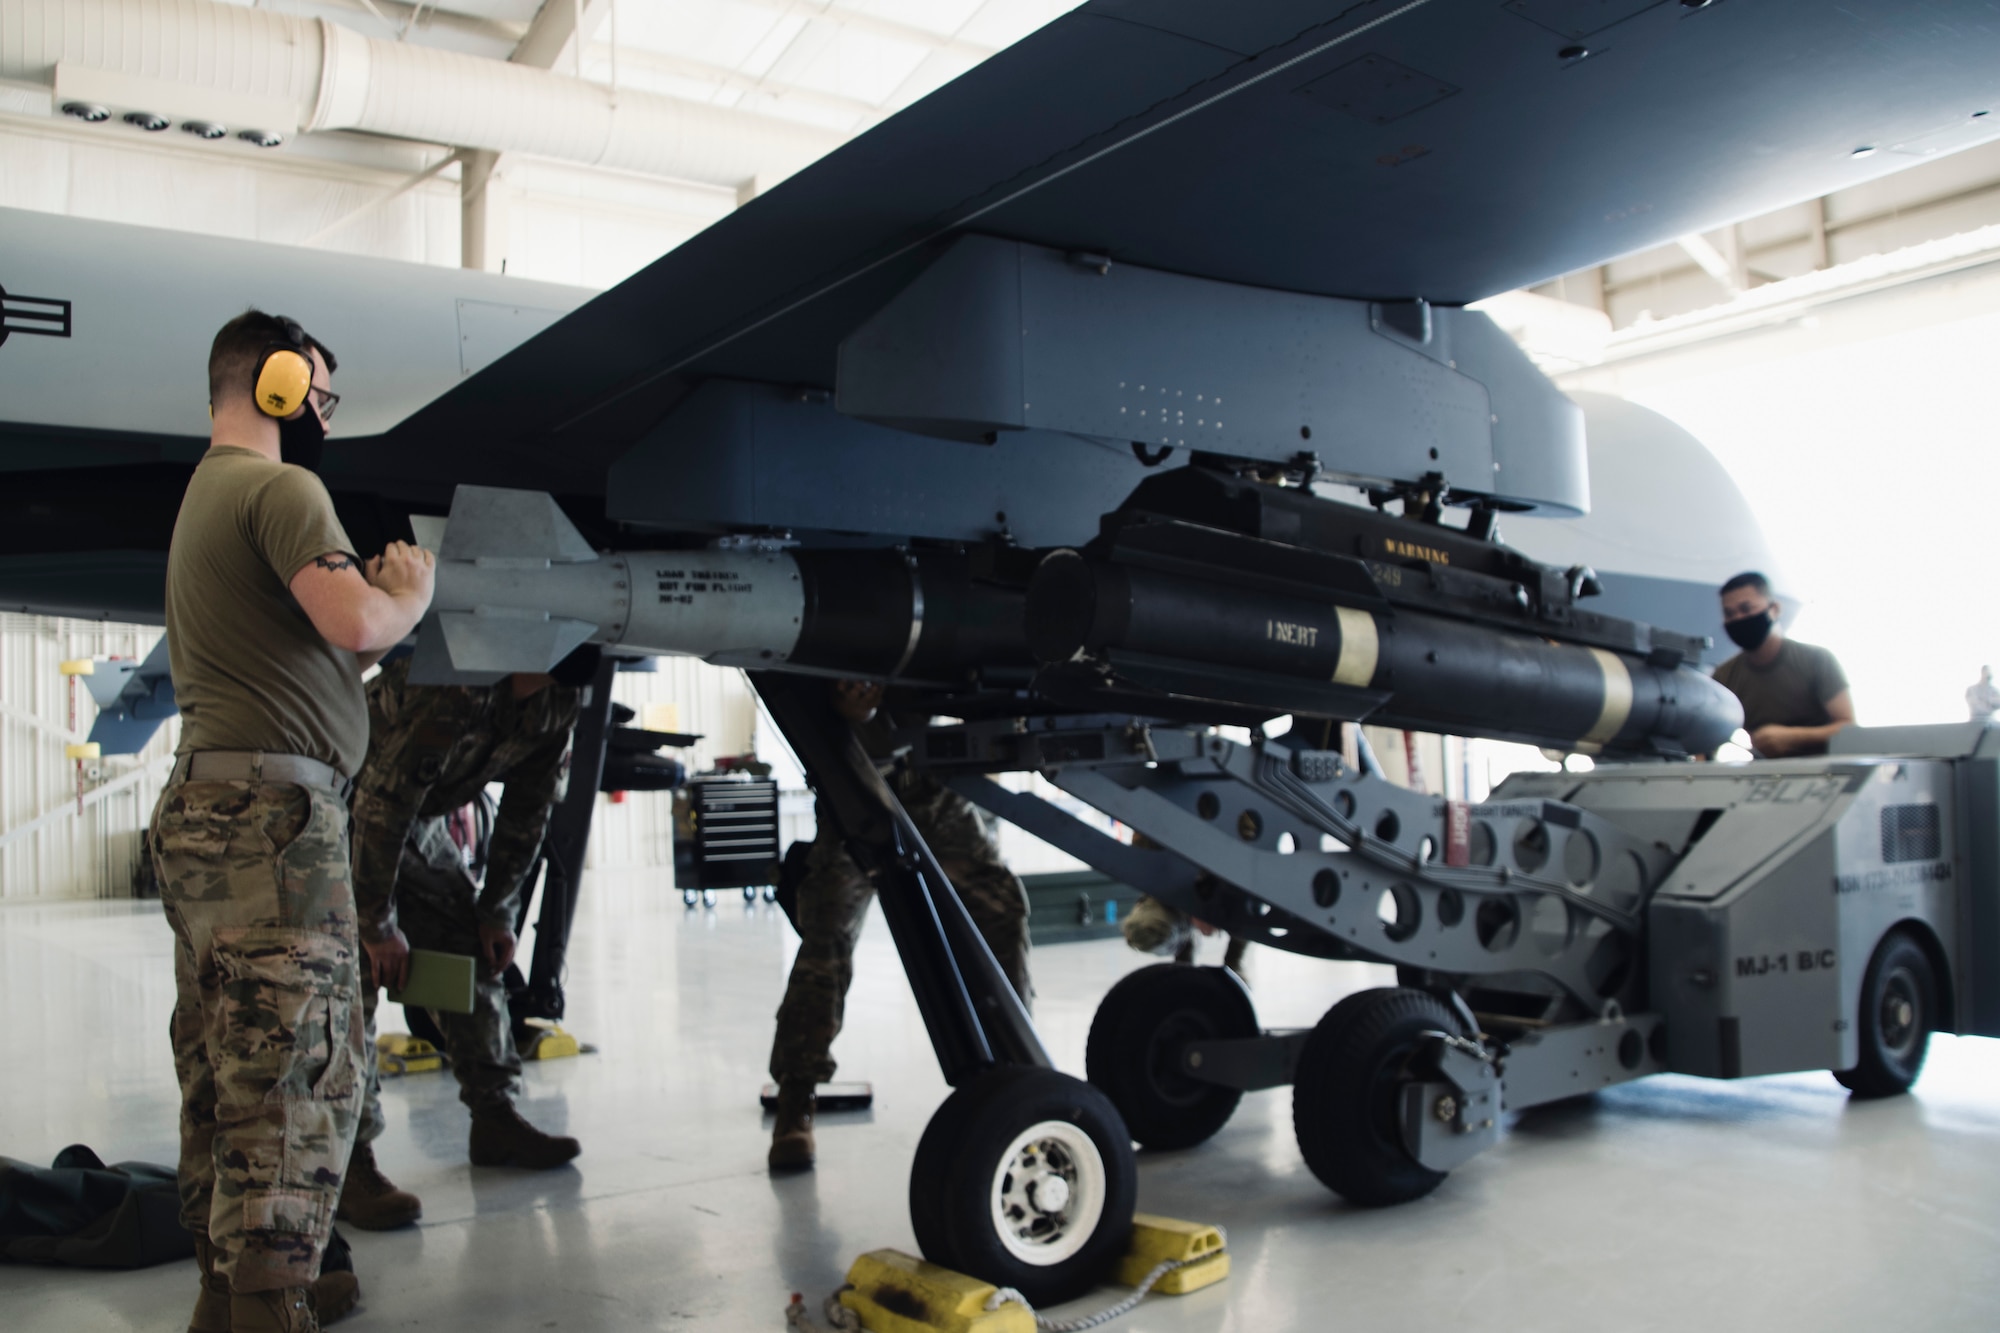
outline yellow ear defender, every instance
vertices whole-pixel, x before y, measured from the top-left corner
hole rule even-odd
[[[272,418],[288,418],[305,403],[312,384],[313,368],[309,350],[310,344],[302,328],[294,321],[282,320],[287,341],[273,344],[266,348],[259,360],[254,375],[254,395],[258,408]]]

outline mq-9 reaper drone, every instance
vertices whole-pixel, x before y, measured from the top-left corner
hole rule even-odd
[[[1979,0],[1714,3],[1420,0],[1092,0],[766,193],[376,437],[330,441],[324,473],[350,527],[452,510],[419,657],[434,679],[547,667],[585,639],[745,667],[808,771],[835,832],[869,869],[952,1094],[930,1122],[911,1169],[911,1222],[926,1257],[1050,1302],[1103,1275],[1129,1234],[1140,1145],[1185,1146],[1216,1132],[1244,1091],[1291,1082],[1301,1151],[1323,1181],[1361,1203],[1411,1199],[1496,1138],[1504,1112],[1665,1070],[1722,1077],[1824,1067],[1867,1094],[1907,1087],[1932,1029],[2000,1034],[2000,816],[1994,734],[1849,735],[1865,752],[1733,767],[1685,763],[1731,734],[1739,714],[1629,570],[1536,563],[1494,539],[1508,513],[1581,514],[1590,504],[1580,414],[1470,302],[1836,190],[1989,138],[2000,29]],[[1093,1025],[1086,1082],[1058,1073],[925,844],[825,698],[828,676],[885,679],[931,717],[910,754],[971,798],[1185,912],[1278,949],[1395,964],[1401,985],[1343,999],[1310,1033],[1263,1033],[1244,989],[1219,969],[1147,967],[1113,988]],[[91,457],[90,504],[123,482],[134,511],[170,498],[201,441],[12,425],[0,420],[28,507],[0,544],[22,606],[157,606],[163,541],[36,517],[78,483],[33,459]],[[1595,771],[1518,777],[1470,807],[1399,788],[1344,763],[1327,727],[1361,719],[1595,754]],[[77,340],[15,338],[0,363],[96,403],[103,356],[65,355],[110,326],[77,305]],[[1148,837],[1129,847],[991,779],[1028,769]],[[1216,731],[1288,714],[1291,734],[1244,744]],[[1371,491],[1374,510],[1316,495],[1316,475]]]
[[[585,639],[748,668],[849,846],[882,882],[881,901],[953,1093],[925,1133],[911,1173],[911,1216],[926,1256],[1049,1301],[1076,1294],[1104,1270],[1133,1206],[1132,1147],[1185,1148],[1217,1132],[1246,1091],[1293,1083],[1296,1138],[1313,1173],[1354,1203],[1415,1199],[1499,1136],[1503,1114],[1667,1070],[1721,1077],[1827,1067],[1860,1094],[1900,1092],[1916,1076],[1930,1029],[2000,1030],[2000,1007],[1971,991],[1971,955],[1994,948],[1991,831],[1961,812],[1995,803],[2000,732],[1942,756],[1695,766],[1741,725],[1738,701],[1696,667],[1706,641],[1592,609],[1596,573],[1538,563],[1492,539],[1499,512],[1582,507],[1580,415],[1481,314],[1311,297],[1311,368],[1230,365],[1217,345],[1200,376],[1171,364],[1193,340],[1125,321],[1117,344],[1180,400],[1205,383],[1162,438],[1129,445],[1147,473],[1079,545],[1033,548],[1005,536],[871,548],[742,535],[699,548],[594,552],[545,494],[463,486],[444,534],[430,650],[463,671],[546,665]],[[1177,909],[1275,949],[1395,964],[1401,986],[1349,995],[1308,1032],[1262,1032],[1245,987],[1227,970],[1161,964],[1129,975],[1106,996],[1090,1032],[1087,1085],[1057,1072],[937,864],[824,696],[829,675],[889,680],[920,713],[957,719],[908,733],[913,761],[982,806]],[[958,241],[844,342],[834,402],[797,401],[760,386],[704,386],[658,428],[635,473],[714,442],[717,421],[757,422],[756,447],[806,449],[886,420],[977,439],[1001,414],[977,395],[978,357],[1056,304],[1090,333],[1023,390],[1054,419],[1160,412],[1158,389],[1075,374],[1112,319],[1175,298],[1196,307],[1216,285],[982,237]],[[1507,408],[1456,434],[1442,412],[1403,476],[1390,449],[1365,473],[1377,510],[1313,494],[1320,458],[1301,448],[1277,459],[1205,450],[1170,468],[1168,454],[1235,401],[1253,376],[1272,399],[1386,413],[1436,368]],[[1612,760],[1591,772],[1516,777],[1473,806],[1403,789],[1345,762],[1326,723],[1359,721],[1529,742]],[[990,775],[1033,771],[1151,842],[1130,847]],[[1480,478],[1533,476],[1507,490],[1454,491],[1433,462],[1467,451]],[[1257,725],[1286,713],[1298,720],[1285,740],[1227,740],[1215,724]],[[926,375],[898,383],[893,352],[927,347]],[[1412,358],[1385,393],[1373,362]]]

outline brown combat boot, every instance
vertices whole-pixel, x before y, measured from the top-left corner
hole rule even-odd
[[[201,1271],[202,1288],[189,1323],[189,1333],[233,1333],[232,1296],[226,1277],[215,1272],[216,1248],[205,1238],[196,1238],[196,1259]],[[352,1312],[359,1302],[359,1280],[350,1272],[325,1272],[312,1284],[311,1299],[320,1326],[330,1325]]]
[[[360,1284],[352,1272],[324,1272],[314,1282],[311,1289],[312,1302],[318,1324],[323,1327],[336,1323],[357,1308],[360,1296]]]
[[[200,1271],[201,1287],[194,1310],[189,1319],[188,1333],[231,1333],[230,1294],[227,1279],[215,1272],[216,1249],[206,1236],[194,1238],[195,1256]]]
[[[233,1333],[318,1333],[321,1324],[315,1313],[312,1288],[294,1287],[247,1293],[232,1293],[230,1300],[230,1328]]]
[[[568,1163],[580,1153],[580,1143],[572,1137],[547,1135],[526,1122],[509,1101],[473,1109],[468,1155],[472,1163],[479,1166],[512,1166],[534,1170],[550,1169]]]
[[[384,1176],[376,1162],[371,1143],[359,1143],[354,1147],[343,1183],[336,1214],[337,1220],[347,1222],[358,1229],[374,1231],[393,1229],[413,1224],[420,1218],[422,1205],[417,1196],[398,1188]]]
[[[769,1170],[774,1173],[798,1172],[814,1168],[816,1154],[813,1126],[816,1103],[814,1084],[808,1082],[788,1080],[780,1084],[771,1146],[767,1158]]]

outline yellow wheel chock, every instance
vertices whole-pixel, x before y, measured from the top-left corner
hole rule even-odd
[[[403,1033],[383,1033],[376,1038],[378,1072],[383,1075],[391,1077],[442,1069],[446,1063],[443,1055],[431,1042]]]
[[[887,1248],[862,1255],[849,1270],[846,1288],[837,1296],[840,1304],[855,1313],[868,1333],[1036,1333],[1034,1314],[1014,1300],[988,1308],[998,1289],[992,1284]],[[1135,1214],[1131,1240],[1112,1277],[1123,1286],[1138,1287],[1164,1262],[1179,1264],[1155,1282],[1149,1290],[1179,1296],[1211,1285],[1227,1277],[1231,1262],[1219,1228],[1142,1213]]]

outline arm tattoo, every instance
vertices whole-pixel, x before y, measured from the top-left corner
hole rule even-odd
[[[317,556],[312,563],[329,571],[336,572],[345,569],[358,569],[357,563],[351,556],[340,553]]]

